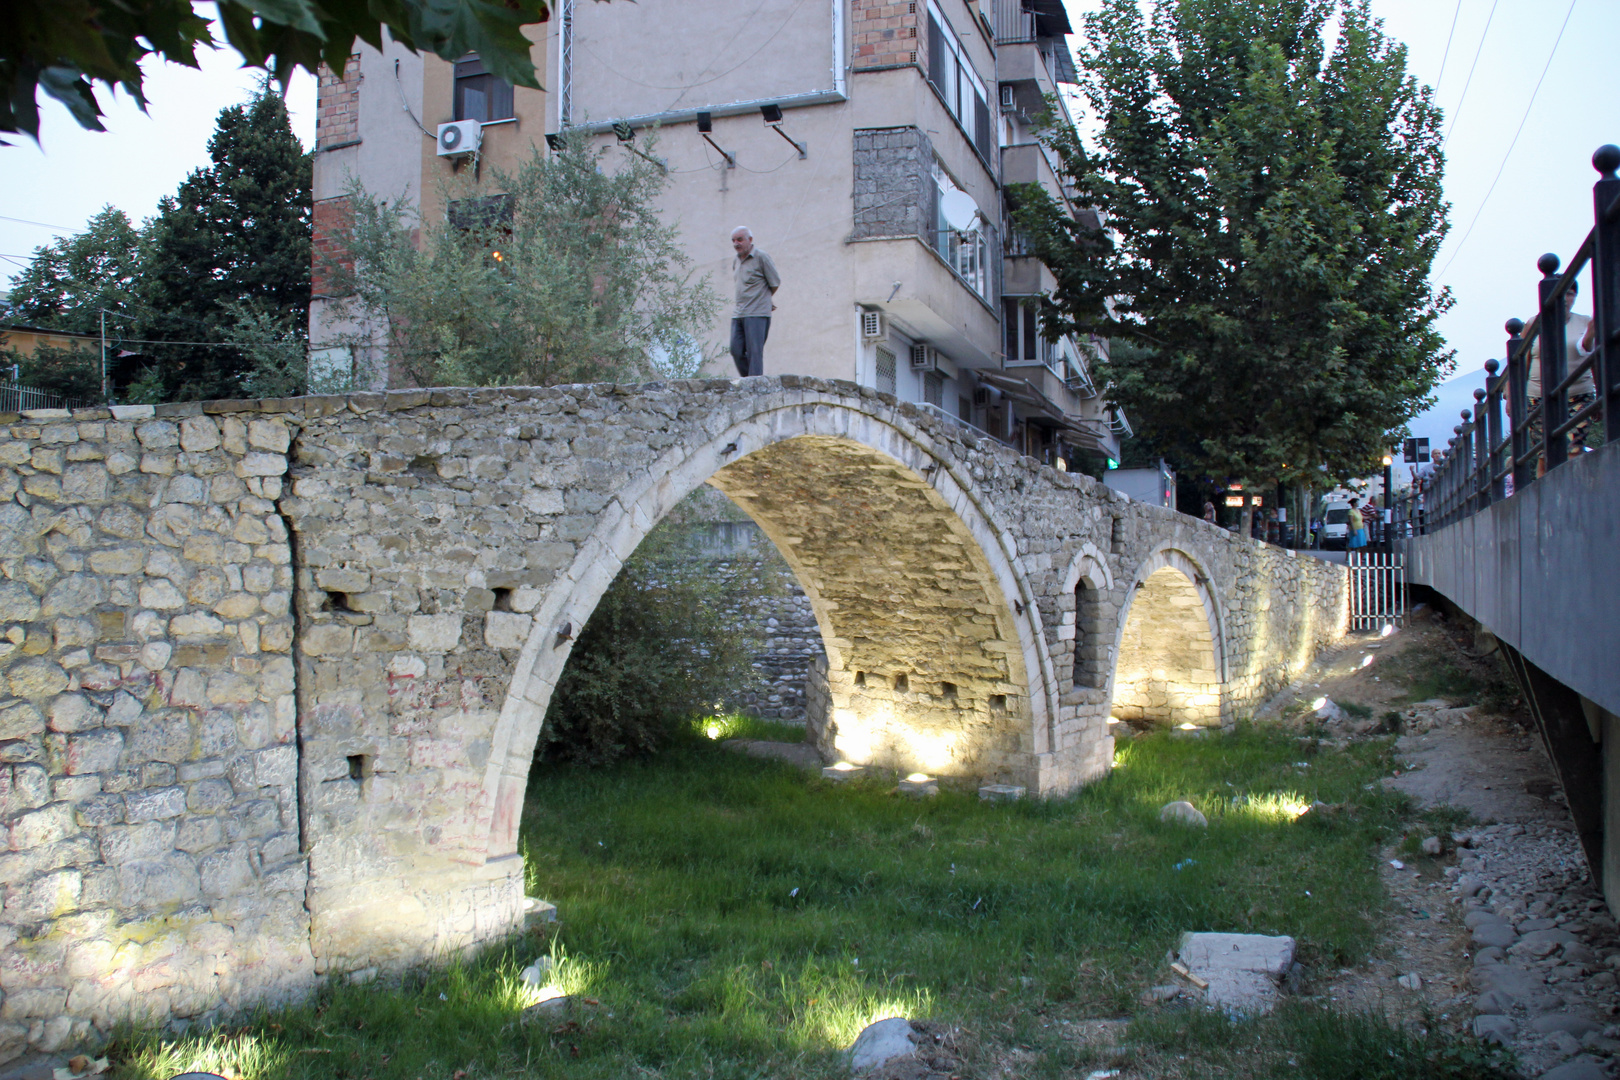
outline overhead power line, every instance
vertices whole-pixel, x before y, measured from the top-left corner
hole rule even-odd
[[[1437,95],[1444,75],[1462,4],[1462,0],[1457,0],[1453,18],[1444,50],[1439,72],[1433,88]]]
[[[1505,152],[1501,163],[1484,197],[1481,201],[1464,233],[1445,265],[1437,276],[1443,276],[1455,260],[1465,244],[1503,173],[1517,141],[1525,126],[1538,94],[1549,71],[1558,48],[1578,0],[1571,0],[1564,19],[1542,72],[1533,90],[1523,116]]]
[[[1452,114],[1451,121],[1442,142],[1442,152],[1449,141],[1450,135],[1454,129],[1456,121],[1467,95],[1491,25],[1499,0],[1493,0],[1489,14],[1466,79],[1462,93]]]
[[[71,227],[12,217],[4,215],[0,215],[0,220],[17,223],[64,231],[72,231]]]

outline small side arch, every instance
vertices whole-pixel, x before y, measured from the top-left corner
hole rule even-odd
[[[1112,715],[1121,720],[1178,725],[1216,726],[1226,720],[1227,634],[1208,570],[1191,554],[1168,543],[1157,548],[1138,566],[1123,601],[1113,649],[1114,662],[1111,684]]]
[[[1064,604],[1064,615],[1057,637],[1072,644],[1072,685],[1076,688],[1101,688],[1107,685],[1110,672],[1108,645],[1113,639],[1112,628],[1104,625],[1104,599],[1115,591],[1114,578],[1106,557],[1094,543],[1086,541],[1074,555],[1063,580],[1061,594]]]

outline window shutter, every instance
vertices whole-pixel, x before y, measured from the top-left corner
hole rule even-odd
[[[941,27],[930,10],[928,17],[928,66],[927,77],[941,93],[949,97],[946,87],[947,83],[946,59],[947,53]]]
[[[983,97],[975,94],[975,116],[974,120],[975,142],[981,154],[987,161],[991,161],[991,135],[990,114],[986,103]]]

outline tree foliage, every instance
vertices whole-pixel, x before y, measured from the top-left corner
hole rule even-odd
[[[292,132],[283,101],[268,89],[248,104],[223,109],[209,147],[212,166],[192,172],[173,197],[163,199],[151,224],[139,285],[141,316],[139,338],[167,342],[232,342],[242,340],[239,329],[244,320],[263,329],[263,340],[306,339],[310,293],[311,227],[311,161]],[[148,365],[134,396],[137,400],[195,400],[242,396],[255,369],[253,354],[232,346],[151,344],[140,347]]]
[[[103,308],[117,316],[131,316],[134,288],[140,272],[142,234],[122,211],[108,205],[90,219],[84,231],[36,249],[29,264],[13,280],[9,296],[10,316],[20,323],[76,333],[97,333]],[[115,318],[114,328],[124,322]]]
[[[490,189],[470,184],[445,193],[449,213],[424,221],[409,202],[387,203],[356,185],[351,189],[348,222],[338,230],[338,245],[353,264],[332,267],[339,310],[362,329],[348,341],[358,357],[380,352],[388,369],[422,385],[540,385],[592,381],[629,381],[694,374],[703,358],[698,342],[712,321],[717,302],[706,281],[693,282],[675,228],[662,223],[655,204],[668,179],[656,163],[630,155],[612,172],[601,169],[600,154],[584,139],[574,139],[562,152],[544,157],[537,151],[511,175],[496,173]]]
[[[1428,271],[1447,226],[1441,189],[1440,114],[1427,90],[1405,73],[1405,49],[1385,36],[1364,0],[1154,0],[1105,0],[1084,22],[1081,87],[1099,122],[1093,154],[1070,129],[1050,136],[1080,201],[1106,210],[1107,232],[1086,229],[1035,188],[1020,189],[1018,220],[1060,283],[1044,314],[1048,333],[1095,332],[1140,343],[1101,366],[1110,396],[1177,466],[1256,483],[1367,475],[1426,400],[1451,358],[1433,324],[1451,300],[1428,283]],[[1336,17],[1340,33],[1329,54],[1323,30]]]
[[[9,0],[0,6],[0,132],[21,132],[37,137],[39,125],[37,94],[40,89],[63,103],[82,127],[103,131],[94,83],[123,88],[144,108],[142,61],[151,56],[195,68],[197,46],[214,47],[213,25],[196,11],[192,0]],[[414,51],[429,50],[450,61],[476,51],[495,75],[517,85],[539,87],[523,27],[547,20],[548,0],[218,0],[219,29],[247,66],[264,69],[284,85],[298,67],[313,72],[323,62],[341,71],[356,39],[381,49],[384,35]]]
[[[648,534],[604,594],[580,634],[549,704],[537,752],[541,756],[587,765],[602,765],[623,757],[648,754],[662,746],[676,726],[711,710],[756,678],[750,664],[759,644],[729,610],[730,590],[750,584],[722,581],[698,555],[688,532],[666,520]]]

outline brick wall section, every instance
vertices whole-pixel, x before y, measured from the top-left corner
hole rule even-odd
[[[317,149],[323,149],[357,140],[360,136],[359,115],[360,55],[352,53],[342,73],[335,72],[325,64],[319,68],[317,90]]]
[[[851,66],[854,71],[914,63],[926,63],[926,44],[923,39],[926,16],[922,0],[895,2],[887,0],[853,0],[851,19],[853,50]]]
[[[916,127],[894,128],[856,130],[854,136],[853,239],[907,236],[926,236],[926,216],[931,208],[932,171],[935,159],[929,136]]]
[[[353,271],[353,259],[341,241],[341,233],[349,224],[350,202],[347,196],[314,202],[312,217],[312,260],[311,277],[312,293],[315,298],[337,296],[338,283],[336,278],[340,272]]]

